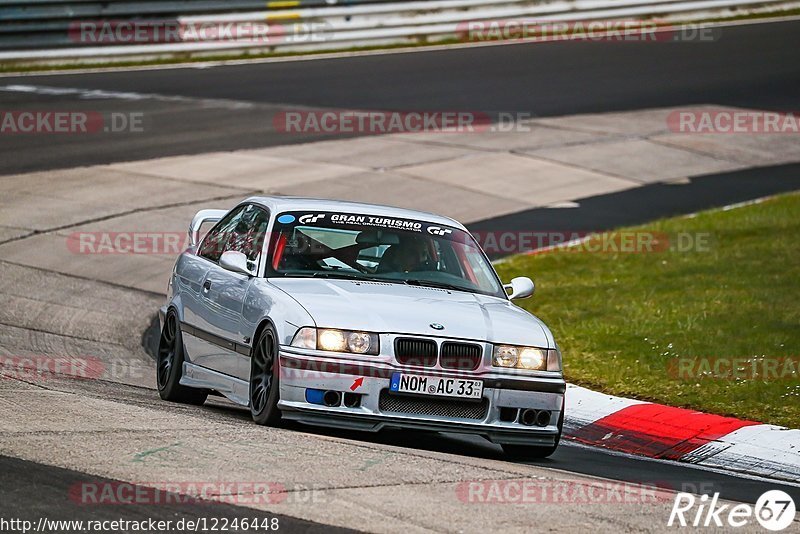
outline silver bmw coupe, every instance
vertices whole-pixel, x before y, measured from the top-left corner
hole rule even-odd
[[[189,247],[177,259],[169,283],[167,303],[160,309],[161,329],[157,360],[157,383],[161,399],[201,405],[211,393],[248,407],[256,424],[275,425],[283,418],[308,424],[367,431],[396,428],[476,434],[501,445],[507,454],[517,457],[546,457],[555,451],[562,431],[565,387],[560,352],[549,329],[536,317],[513,304],[512,300],[531,296],[534,282],[522,276],[503,286],[487,257],[463,225],[446,217],[393,207],[308,198],[251,197],[230,210],[200,210],[190,224]],[[203,223],[215,223],[201,239]]]

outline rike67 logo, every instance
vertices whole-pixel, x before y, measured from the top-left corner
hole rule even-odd
[[[761,495],[754,505],[746,504],[719,504],[719,493],[714,493],[712,497],[705,495],[698,497],[689,493],[677,493],[669,518],[667,526],[694,527],[742,527],[753,523],[753,518],[764,528],[770,531],[780,531],[789,527],[794,520],[796,512],[796,506],[791,496],[781,490],[770,490]]]

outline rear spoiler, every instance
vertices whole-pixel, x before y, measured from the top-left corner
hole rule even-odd
[[[199,240],[200,229],[203,224],[207,222],[216,222],[222,219],[227,214],[229,210],[217,209],[205,209],[196,213],[189,227],[189,233],[190,246],[194,247],[198,244]]]

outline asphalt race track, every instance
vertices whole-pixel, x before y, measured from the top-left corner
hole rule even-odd
[[[45,95],[0,91],[2,109],[85,110],[144,113],[148,134],[134,133],[76,139],[69,136],[11,137],[4,140],[4,147],[16,155],[3,161],[2,174],[194,153],[260,147],[321,139],[314,135],[288,135],[274,130],[271,120],[277,111],[305,108],[420,110],[455,110],[485,112],[524,112],[536,117],[697,104],[709,104],[790,111],[800,107],[800,75],[794,52],[800,48],[798,22],[723,27],[714,42],[593,42],[541,43],[462,48],[454,50],[216,67],[14,77],[0,77],[0,86],[25,85],[151,95],[164,97],[99,99],[90,95]]]
[[[88,482],[86,475],[78,472],[7,457],[0,456],[0,497],[4,505],[4,513],[35,524],[44,516],[56,521],[68,521],[75,518],[75,502],[71,498],[71,493],[77,485]],[[92,518],[102,521],[112,521],[121,518],[140,521],[145,520],[197,521],[212,514],[221,520],[245,519],[262,521],[277,518],[282,527],[288,531],[308,534],[325,532],[342,533],[358,531],[309,522],[277,514],[269,514],[223,503],[186,502],[177,495],[168,495],[166,491],[158,490],[153,498],[158,504],[142,506],[128,506],[121,515],[116,507],[99,507],[93,511]],[[100,484],[114,484],[120,481],[92,478],[90,482]],[[62,529],[67,532],[79,532],[79,529]],[[26,484],[20,484],[19,480],[25,480]]]
[[[121,354],[146,373],[142,379],[34,382],[0,380],[0,402],[43,418],[48,412],[37,399],[55,395],[66,420],[64,429],[28,428],[24,417],[0,423],[0,429],[21,437],[13,444],[0,444],[0,501],[8,512],[20,518],[87,516],[110,518],[280,517],[282,530],[293,532],[337,532],[321,518],[359,530],[430,531],[430,518],[441,512],[442,530],[465,528],[453,506],[440,511],[425,509],[424,500],[464,480],[533,477],[560,480],[593,477],[633,483],[654,483],[670,490],[721,494],[721,498],[752,503],[766,490],[783,489],[800,503],[800,487],[695,468],[683,464],[632,457],[566,443],[548,460],[518,464],[504,459],[499,447],[472,436],[390,432],[377,435],[310,428],[292,424],[276,431],[254,426],[247,411],[214,398],[201,408],[161,403],[149,373],[157,331],[152,315],[164,296],[81,277],[70,277],[0,259],[6,279],[0,279],[0,295],[7,296],[12,312],[0,314],[1,339],[42,352]],[[707,104],[787,111],[800,107],[800,21],[723,27],[719,41],[702,43],[581,43],[521,44],[304,61],[60,75],[0,76],[0,106],[5,110],[93,110],[101,112],[143,112],[148,132],[90,136],[4,136],[0,141],[3,175],[216,151],[274,146],[322,139],[274,131],[273,114],[290,109],[476,110],[490,113],[522,112],[541,117],[686,105]],[[800,189],[800,163],[702,176],[679,188],[660,183],[584,199],[575,210],[537,208],[476,222],[469,229],[497,228],[604,229]],[[84,513],[68,495],[81,482],[114,483],[140,468],[130,460],[131,450],[145,450],[148,438],[181,445],[154,467],[144,465],[141,483],[159,469],[178,477],[220,477],[229,466],[238,473],[268,472],[289,482],[302,475],[318,482],[333,502],[364,505],[363,512],[327,504],[313,510],[294,504],[253,509],[231,504],[185,503],[180,505],[95,507]],[[574,512],[552,504],[536,514],[538,524],[558,532],[599,524],[624,531],[665,528],[667,513],[602,507],[579,511],[566,527],[558,519]],[[391,511],[393,497],[419,507],[419,522],[404,524],[409,514]],[[59,300],[75,299],[71,312],[48,312]],[[22,280],[37,280],[33,294],[19,294]],[[493,509],[474,514],[488,521],[502,514]],[[275,450],[263,450],[258,440],[273,438]],[[370,509],[376,494],[389,500]],[[46,94],[41,88],[77,89]]]
[[[788,164],[766,168],[758,168],[692,178],[691,183],[678,187],[667,184],[653,184],[633,189],[581,199],[579,206],[568,210],[556,208],[536,208],[471,223],[467,226],[472,232],[489,231],[498,228],[509,230],[521,230],[544,229],[554,232],[578,232],[590,229],[601,231],[641,224],[659,218],[688,214],[707,209],[731,205],[762,197],[800,189],[800,164]],[[490,258],[497,259],[505,254],[486,251]]]

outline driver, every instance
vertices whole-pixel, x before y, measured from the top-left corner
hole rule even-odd
[[[413,238],[409,238],[401,241],[400,243],[390,246],[382,256],[378,272],[410,272],[422,270],[426,263],[427,253],[425,243],[421,240]]]

